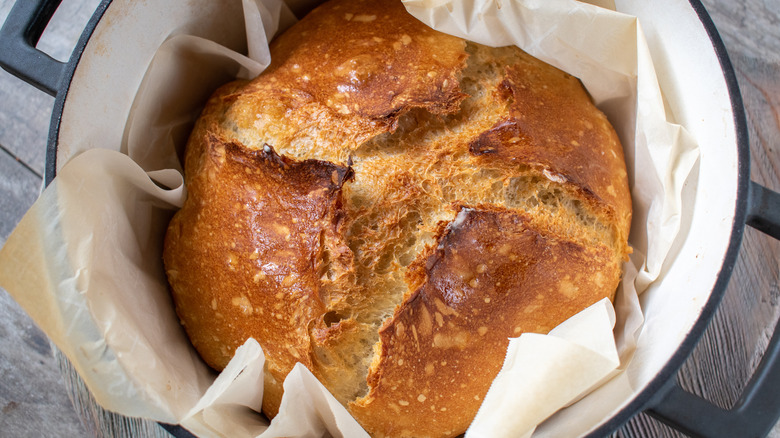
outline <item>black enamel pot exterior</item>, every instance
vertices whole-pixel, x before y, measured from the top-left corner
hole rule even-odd
[[[616,413],[591,431],[588,436],[596,437],[610,434],[639,412],[644,411],[675,428],[692,436],[721,437],[736,437],[765,436],[777,421],[780,411],[780,397],[776,396],[780,388],[780,324],[776,330],[761,363],[737,404],[730,410],[723,410],[681,389],[675,382],[676,374],[697,343],[721,301],[737,258],[746,224],[776,238],[780,238],[780,195],[751,181],[747,122],[735,74],[723,44],[713,23],[699,0],[688,1],[706,30],[728,88],[736,131],[738,179],[735,183],[737,199],[729,243],[714,287],[697,320],[671,358],[643,390]],[[46,93],[56,97],[49,133],[44,180],[47,186],[55,176],[58,157],[58,141],[62,124],[63,109],[71,91],[71,81],[96,27],[112,2],[108,0],[102,2],[87,25],[69,61],[62,63],[37,50],[35,45],[59,4],[59,0],[17,0],[0,32],[0,66]],[[190,436],[186,430],[173,426],[163,426],[176,436]]]

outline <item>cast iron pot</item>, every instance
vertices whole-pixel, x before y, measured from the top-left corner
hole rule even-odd
[[[716,210],[690,213],[686,219],[693,240],[702,215],[722,218],[721,232],[708,237],[721,242],[716,251],[710,246],[697,267],[711,274],[695,281],[709,285],[687,321],[682,321],[680,337],[672,341],[663,363],[641,380],[636,391],[607,409],[610,413],[601,422],[583,426],[583,434],[601,437],[612,432],[642,410],[688,435],[710,437],[765,436],[780,416],[780,324],[776,328],[762,361],[735,406],[727,411],[683,390],[676,384],[675,376],[706,328],[723,296],[740,248],[745,224],[780,240],[780,195],[750,180],[749,147],[745,113],[734,72],[716,28],[699,0],[680,1],[664,0],[646,6],[640,2],[618,2],[618,9],[641,17],[651,50],[674,36],[675,26],[691,25],[699,37],[679,45],[688,47],[663,53],[661,65],[673,72],[676,63],[693,62],[707,72],[704,82],[711,81],[723,94],[701,104],[708,107],[723,104],[728,115],[719,121],[724,132],[716,139],[722,146],[703,152],[698,174],[698,184],[689,200]],[[0,66],[46,93],[56,97],[49,134],[44,181],[47,186],[54,178],[58,167],[79,151],[69,149],[70,140],[89,125],[90,111],[102,111],[101,117],[115,117],[121,122],[132,104],[132,96],[123,95],[123,84],[111,83],[112,72],[135,66],[142,66],[137,75],[130,75],[129,89],[135,89],[153,52],[173,26],[185,25],[206,33],[223,25],[199,21],[211,15],[204,8],[225,6],[224,2],[201,1],[199,7],[184,7],[183,1],[157,2],[103,1],[86,27],[69,61],[62,64],[34,47],[61,0],[18,0],[0,31]],[[690,91],[684,76],[662,85],[684,126],[695,134],[712,128],[685,125],[690,109],[674,106],[675,97],[694,99],[696,90]],[[649,309],[661,306],[662,299],[654,300],[654,291],[642,295],[643,304]],[[590,408],[608,403],[592,394],[573,406],[588,402]],[[96,93],[102,102],[115,102],[113,106],[101,108],[86,104]],[[241,49],[235,35],[220,36],[224,45]],[[186,430],[175,426],[162,425],[175,436],[190,436]],[[107,134],[107,143],[121,144],[121,132]],[[717,187],[705,188],[723,180],[730,191],[725,194]],[[685,257],[687,243],[675,249],[677,258]],[[674,279],[674,265],[667,268],[666,278]],[[713,196],[720,200],[716,208],[708,204]],[[705,223],[705,235],[714,229]],[[709,180],[708,174],[717,174],[717,180]],[[640,337],[638,349],[644,348]],[[707,114],[695,118],[707,119]]]

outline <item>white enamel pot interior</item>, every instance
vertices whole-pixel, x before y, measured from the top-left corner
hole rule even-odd
[[[649,404],[688,356],[719,302],[741,243],[749,185],[749,160],[741,101],[724,50],[709,19],[698,1],[668,0],[617,0],[617,10],[639,17],[658,72],[658,77],[674,120],[687,128],[701,146],[700,160],[686,184],[682,217],[684,239],[675,246],[661,277],[640,297],[646,320],[634,358],[623,375],[557,414],[537,431],[544,436],[556,436],[556,424],[565,423],[582,434],[607,435]],[[122,148],[126,123],[135,93],[157,48],[176,28],[208,38],[239,51],[245,51],[243,27],[230,25],[232,20],[242,20],[241,2],[216,2],[208,0],[170,0],[163,2],[141,2],[130,0],[106,1],[100,5],[58,81],[40,87],[57,96],[50,134],[46,178],[47,185],[62,165],[79,152],[93,148]],[[592,420],[596,411],[600,420]]]

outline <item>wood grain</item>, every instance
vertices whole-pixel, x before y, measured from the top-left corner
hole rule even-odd
[[[6,150],[0,150],[0,175],[4,175],[0,180],[0,218],[0,247],[3,244],[17,222],[37,198],[41,181],[40,175],[37,175],[14,156]]]
[[[17,158],[33,172],[39,179],[43,173],[45,158],[45,148],[48,129],[54,99],[42,93],[35,88],[13,77],[5,71],[0,71],[1,78],[0,83],[0,100],[4,109],[0,113],[0,144],[10,156]]]
[[[64,358],[52,355],[33,325],[4,292],[0,292],[0,436],[82,436],[86,433],[99,436],[166,437],[166,433],[156,424],[111,414],[98,407]],[[780,243],[748,228],[730,283],[721,305],[699,343],[680,371],[677,379],[683,387],[723,407],[730,407],[738,397],[760,359],[780,313]],[[780,0],[702,0],[721,34],[737,74],[749,123],[752,179],[774,190],[780,191],[780,52]],[[0,245],[38,193],[53,99],[0,71]],[[38,46],[62,61],[66,59],[87,19],[99,0],[65,0]],[[680,437],[684,435],[640,413],[614,433],[613,437]],[[0,0],[0,21],[4,20],[13,0]],[[779,424],[769,437],[780,438]],[[66,394],[70,394],[76,409],[68,406]],[[57,374],[59,368],[66,377],[64,385]],[[83,425],[73,424],[80,417]]]

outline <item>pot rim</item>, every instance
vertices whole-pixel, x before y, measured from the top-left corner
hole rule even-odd
[[[734,217],[728,246],[714,286],[700,314],[689,332],[670,358],[655,377],[627,404],[586,436],[591,438],[605,436],[614,431],[639,413],[650,407],[656,394],[661,392],[662,388],[675,377],[680,368],[692,352],[712,319],[724,295],[738,257],[746,223],[750,178],[750,155],[748,129],[746,114],[737,78],[725,46],[713,21],[700,0],[688,0],[703,25],[712,45],[724,76],[731,104],[736,133],[737,159],[738,170],[737,175],[737,192]]]
[[[750,183],[750,155],[747,119],[736,75],[724,44],[713,21],[700,0],[687,0],[703,25],[712,45],[724,75],[733,113],[733,120],[735,124],[738,168],[735,212],[728,245],[717,279],[709,296],[693,326],[670,358],[654,378],[625,405],[589,433],[586,437],[598,437],[608,435],[651,405],[655,395],[673,378],[691,353],[709,324],[724,295],[737,259],[743,237],[747,215],[748,195]],[[48,137],[44,173],[44,187],[48,186],[56,176],[58,141],[64,107],[76,69],[94,31],[113,0],[102,0],[83,31],[63,72],[53,108]]]
[[[56,92],[55,102],[53,107],[49,131],[47,139],[43,182],[45,188],[52,182],[56,175],[57,163],[58,141],[65,101],[69,93],[74,74],[89,41],[93,35],[94,31],[112,0],[102,0],[86,25],[68,61],[64,66],[59,86]]]

